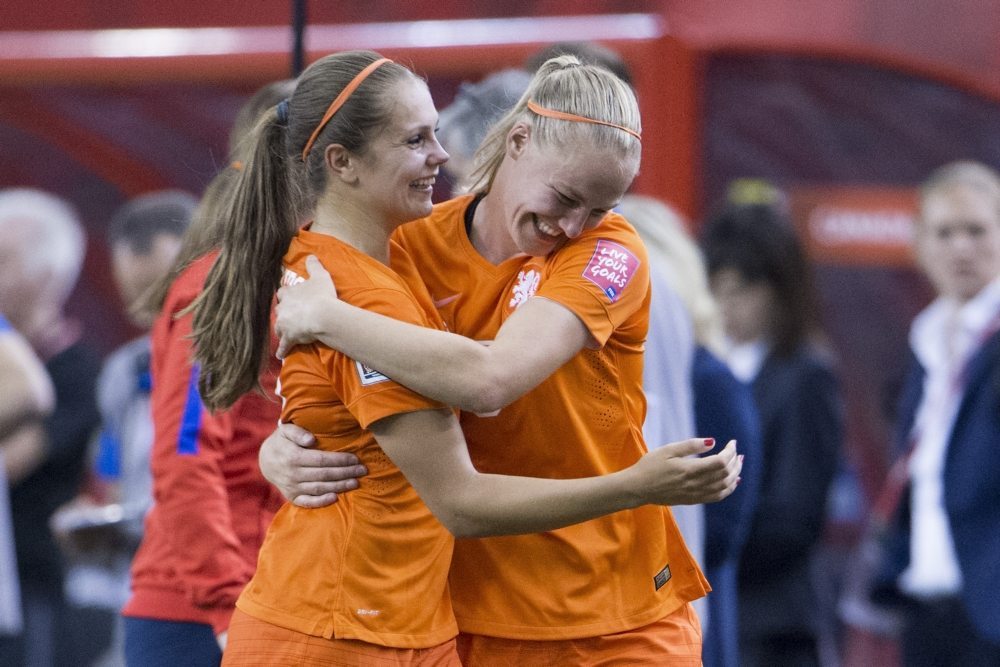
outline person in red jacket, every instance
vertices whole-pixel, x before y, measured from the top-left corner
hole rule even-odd
[[[279,404],[258,394],[248,394],[228,411],[212,415],[205,410],[197,390],[198,367],[191,364],[191,315],[177,316],[198,295],[214,258],[213,254],[196,260],[175,280],[152,334],[152,410],[155,432],[151,462],[154,504],[145,520],[143,540],[132,565],[132,594],[123,611],[126,618],[126,656],[129,664],[153,664],[148,651],[161,653],[168,647],[182,651],[180,656],[213,656],[216,664],[221,658],[221,648],[215,639],[226,631],[237,596],[253,573],[257,551],[267,526],[281,501],[257,470],[256,459],[259,445],[278,419]],[[262,379],[262,386],[274,390],[275,376],[273,367]],[[177,642],[180,634],[192,643]]]

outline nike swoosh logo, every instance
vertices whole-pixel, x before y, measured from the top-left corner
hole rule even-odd
[[[435,307],[439,309],[444,307],[456,300],[461,294],[454,294],[454,295],[433,301]]]

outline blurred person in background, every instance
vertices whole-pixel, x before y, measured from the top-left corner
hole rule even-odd
[[[677,404],[677,393],[689,394],[694,414],[693,432],[721,439],[736,439],[744,456],[740,485],[728,499],[703,506],[705,530],[704,554],[705,574],[713,589],[707,597],[703,658],[706,667],[736,667],[739,663],[737,568],[756,502],[762,465],[759,420],[750,387],[737,379],[719,358],[724,352],[724,335],[720,314],[709,289],[707,273],[700,250],[690,236],[680,215],[656,198],[630,194],[625,196],[618,210],[633,224],[646,246],[650,258],[653,299],[644,373],[644,388],[649,402],[645,427],[667,421],[683,422],[664,408]],[[664,387],[664,367],[679,367],[678,357],[688,357],[689,374],[683,379],[686,386],[667,385],[673,396],[658,396],[658,391]],[[676,346],[680,336],[668,334],[680,326],[690,329],[691,355]],[[683,311],[678,312],[671,302],[676,302]]]
[[[19,634],[22,628],[21,599],[17,571],[7,477],[3,444],[8,434],[15,432],[27,424],[44,418],[52,409],[54,398],[52,386],[44,367],[25,340],[13,328],[0,312],[0,391],[4,398],[0,403],[0,638]]]
[[[16,431],[27,422],[36,420],[49,414],[53,406],[54,398],[51,382],[42,364],[26,341],[13,327],[0,310],[0,386],[3,392],[4,400],[0,402],[0,441],[9,434]]]
[[[63,546],[69,563],[66,590],[75,617],[76,643],[82,661],[108,650],[105,660],[120,662],[121,638],[117,612],[128,596],[129,565],[142,533],[142,519],[152,500],[149,464],[153,433],[149,397],[151,387],[149,330],[153,317],[143,307],[149,289],[167,273],[175,258],[197,202],[191,194],[175,190],[149,193],[127,202],[112,216],[107,235],[116,287],[135,327],[145,333],[113,351],[104,363],[96,388],[103,423],[91,482],[75,500],[59,509],[53,518],[53,527]]]
[[[910,370],[901,395],[896,448],[906,459],[906,484],[892,525],[877,600],[903,602],[902,660],[907,666],[966,665],[1000,665],[1000,458],[1000,176],[994,169],[972,161],[946,164],[930,175],[921,188],[915,238],[916,257],[938,297],[914,319],[910,332]]]
[[[670,223],[663,215],[671,216],[672,212],[656,200],[635,195],[626,195],[616,210],[632,223],[645,245],[648,253],[651,293],[649,328],[644,348],[643,389],[647,404],[643,428],[644,437],[650,449],[695,433],[695,408],[691,381],[696,348],[694,324],[691,315],[678,291],[678,273],[669,262],[669,248],[664,237],[671,232],[662,226]],[[708,598],[715,594],[715,587],[705,565],[705,509],[701,504],[671,508],[677,523],[691,552],[713,587],[711,594],[692,603],[701,620],[704,646],[708,640],[712,622]],[[734,435],[722,435],[713,430],[712,435],[720,435],[723,441],[734,439]],[[638,216],[638,223],[631,218],[632,213]],[[737,440],[742,451],[742,441]]]
[[[837,468],[844,432],[841,398],[829,350],[819,342],[808,260],[791,223],[775,203],[728,204],[704,224],[701,241],[708,267],[711,287],[720,307],[728,343],[726,361],[737,378],[751,384],[760,420],[762,439],[762,474],[758,500],[739,565],[740,663],[748,667],[780,664],[809,666],[818,664],[818,599],[811,573],[812,553],[822,537],[828,491]]]
[[[549,59],[562,55],[572,55],[584,63],[598,66],[608,70],[631,88],[634,86],[630,67],[618,52],[597,42],[585,41],[564,41],[554,43],[535,52],[525,61],[524,69],[529,72],[535,72]]]
[[[472,171],[474,155],[489,128],[512,108],[527,88],[532,75],[521,69],[506,69],[491,74],[476,83],[462,82],[452,103],[440,112],[439,123],[439,141],[451,157],[442,166],[452,184],[452,195],[464,192],[465,180]]]
[[[105,362],[98,384],[98,396],[104,424],[100,462],[108,467],[97,471],[120,483],[112,500],[126,506],[127,521],[135,523],[133,536],[141,536],[141,518],[151,502],[151,482],[149,470],[149,453],[152,443],[152,425],[149,402],[151,386],[149,333],[155,314],[144,307],[151,288],[167,274],[174,262],[198,201],[186,192],[173,190],[149,193],[131,200],[114,214],[108,230],[115,282],[133,324],[143,332],[141,336],[114,351]]]
[[[152,505],[145,516],[141,541],[131,565],[131,594],[124,607],[124,653],[128,665],[216,665],[221,661],[222,639],[238,593],[251,576],[263,531],[280,502],[256,471],[256,453],[260,441],[277,419],[278,406],[268,397],[254,393],[232,411],[212,414],[203,407],[196,385],[199,369],[194,365],[190,333],[191,315],[184,310],[198,294],[215,254],[211,253],[193,259],[179,255],[167,276],[174,275],[165,296],[162,311],[153,324],[150,351],[152,440],[149,462],[152,478]],[[228,188],[209,189],[219,200],[203,197],[189,230],[209,222],[202,214],[228,201]],[[273,373],[263,379],[263,387],[273,387]],[[188,262],[179,272],[174,269],[179,262]],[[257,436],[266,423],[268,430]],[[225,183],[228,176],[216,176]]]
[[[88,443],[100,423],[94,384],[100,368],[97,355],[81,343],[81,325],[67,317],[63,309],[78,279],[86,250],[85,232],[71,205],[51,194],[30,188],[0,190],[0,311],[27,340],[43,362],[55,390],[55,407],[42,425],[30,424],[7,436],[1,444],[10,490],[19,581],[22,595],[23,631],[17,636],[0,639],[0,664],[55,665],[72,664],[75,659],[68,640],[67,607],[64,592],[64,563],[48,521],[57,508],[77,496],[86,468]]]

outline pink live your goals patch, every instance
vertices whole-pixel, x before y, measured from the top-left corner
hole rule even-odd
[[[639,259],[627,248],[617,243],[600,238],[590,260],[582,275],[595,284],[613,303],[617,300],[629,283],[640,265]]]

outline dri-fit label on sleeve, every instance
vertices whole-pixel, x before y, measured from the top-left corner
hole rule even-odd
[[[630,251],[622,245],[602,239],[597,242],[596,250],[582,275],[595,284],[607,295],[611,302],[615,302],[629,283],[640,264],[638,258]]]

